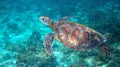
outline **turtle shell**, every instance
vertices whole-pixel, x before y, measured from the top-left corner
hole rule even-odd
[[[106,42],[106,38],[101,34],[92,29],[87,27],[80,24],[75,23],[73,22],[69,22],[65,23],[61,21],[59,21],[57,27],[56,36],[55,36],[57,40],[64,44],[64,45],[73,49],[75,49],[79,50],[92,48],[96,46],[98,46]]]

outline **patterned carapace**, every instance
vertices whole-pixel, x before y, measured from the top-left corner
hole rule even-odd
[[[61,21],[59,22],[58,22],[56,34],[56,39],[61,42],[66,46],[70,47],[70,48],[79,50],[84,49],[88,49],[102,44],[106,42],[106,38],[104,36],[97,32],[89,28],[82,25],[71,22],[69,22],[65,23]]]

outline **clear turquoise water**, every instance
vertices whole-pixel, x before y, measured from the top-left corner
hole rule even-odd
[[[101,1],[95,0],[65,0],[67,1],[61,0],[0,0],[0,67],[120,67],[120,1],[118,0],[99,0]],[[39,16],[47,16],[54,20],[55,23],[59,18],[61,18],[65,16],[78,16],[75,18],[70,20],[76,22],[77,22],[84,25],[94,29],[99,32],[103,34],[110,33],[110,35],[106,38],[108,38],[107,45],[110,47],[111,51],[111,55],[109,56],[105,56],[100,52],[98,47],[97,47],[93,49],[82,51],[73,50],[64,46],[63,44],[55,40],[54,43],[53,48],[53,52],[52,56],[48,56],[45,51],[43,46],[43,42],[45,35],[51,32],[54,32],[47,26],[46,26],[39,21]]]

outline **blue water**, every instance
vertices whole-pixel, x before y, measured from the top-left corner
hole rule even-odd
[[[120,67],[120,1],[118,0],[0,0],[0,67]],[[84,25],[94,29],[102,34],[110,33],[106,36],[108,40],[106,44],[110,47],[111,51],[111,55],[107,56],[103,55],[99,50],[99,47],[94,48],[89,50],[79,50],[81,51],[71,49],[65,46],[61,43],[55,40],[54,41],[53,50],[53,54],[50,56],[46,53],[43,45],[44,37],[49,33],[55,33],[50,28],[39,21],[39,16],[47,16],[49,17],[56,23],[57,20],[65,16],[77,16],[72,19],[69,20],[75,22],[76,22]]]

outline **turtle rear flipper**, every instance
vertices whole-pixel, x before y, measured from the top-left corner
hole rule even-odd
[[[45,50],[49,56],[50,55],[52,54],[52,43],[54,38],[54,34],[50,33],[51,34],[48,34],[45,38],[44,42],[43,42]]]
[[[100,46],[100,50],[106,55],[110,55],[111,52],[109,47],[103,44],[101,45]]]

